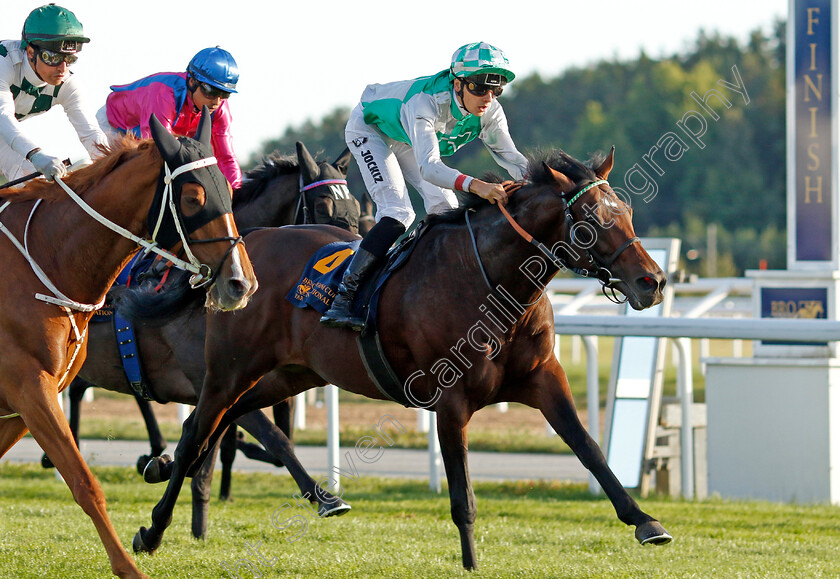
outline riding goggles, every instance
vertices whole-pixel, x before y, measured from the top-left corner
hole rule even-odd
[[[75,54],[71,54],[55,52],[42,47],[35,47],[37,54],[41,61],[48,66],[53,67],[59,66],[62,62],[66,62],[68,66],[73,64],[78,60],[78,56]]]
[[[464,84],[465,88],[472,94],[479,97],[483,97],[490,91],[497,98],[501,96],[503,92],[503,86],[492,86],[476,83],[472,81],[466,81],[465,79]]]
[[[207,83],[202,82],[198,84],[204,96],[212,100],[218,98],[225,100],[230,97],[231,93],[212,86]]]

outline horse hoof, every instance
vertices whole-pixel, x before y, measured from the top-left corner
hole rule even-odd
[[[134,537],[132,544],[133,549],[135,553],[142,552],[153,554],[156,549],[150,548],[146,545],[143,539],[142,535],[147,531],[146,527],[141,527]]]
[[[352,507],[348,504],[342,501],[335,503],[322,503],[319,508],[318,514],[320,518],[325,518],[333,516],[341,516],[347,513]]]
[[[41,465],[44,469],[48,469],[55,468],[54,465],[46,454],[43,454],[41,460]]]
[[[173,462],[171,456],[165,454],[161,456],[151,459],[145,467],[142,474],[145,482],[152,484],[158,483],[166,481],[169,477],[164,475],[162,471],[164,465]]]
[[[635,534],[636,539],[643,545],[649,544],[656,545],[663,545],[671,542],[673,538],[664,528],[659,522],[654,520],[645,523],[637,527]]]
[[[148,455],[141,455],[138,459],[136,466],[138,473],[143,476],[145,468],[152,459],[152,457]]]

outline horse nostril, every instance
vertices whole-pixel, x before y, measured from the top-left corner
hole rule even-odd
[[[664,280],[660,282],[661,281],[651,276],[646,275],[642,277],[637,280],[637,284],[640,289],[646,292],[654,292],[661,289],[662,286],[664,286]]]
[[[247,282],[247,280],[234,279],[230,279],[228,282],[229,295],[237,299],[240,299],[247,295],[248,292],[251,288],[251,284]]]

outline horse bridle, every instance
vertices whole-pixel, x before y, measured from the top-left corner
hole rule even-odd
[[[584,277],[596,277],[602,285],[602,291],[607,298],[618,304],[626,302],[629,298],[620,299],[616,294],[616,286],[621,280],[613,275],[610,268],[622,253],[633,244],[642,242],[639,237],[633,237],[628,239],[604,261],[588,247],[585,249],[590,268],[579,268],[571,265],[558,258],[562,266]],[[609,185],[608,180],[602,179],[588,183],[575,193],[567,200],[565,192],[562,196],[564,203],[564,219],[569,238],[569,247],[575,244],[574,227],[579,222],[571,210],[572,205],[588,190],[601,185]],[[607,228],[602,222],[596,221],[597,225],[603,229]],[[507,214],[508,220],[513,220],[502,206],[502,211]],[[606,293],[609,288],[610,294]]]
[[[297,208],[295,212],[295,216],[302,212],[303,218],[302,224],[309,224],[314,222],[311,219],[309,207],[306,198],[306,192],[317,187],[328,185],[342,185],[347,186],[347,179],[328,179],[317,181],[307,185],[303,184],[303,175],[301,174],[299,178],[299,196]]]
[[[628,301],[628,297],[621,299],[616,294],[616,286],[622,280],[615,277],[609,269],[626,249],[635,243],[640,242],[640,238],[632,237],[626,241],[604,261],[587,247],[585,251],[591,267],[581,268],[573,265],[554,253],[520,226],[503,205],[497,203],[500,210],[517,233],[528,242],[533,245],[559,269],[567,269],[583,277],[594,277],[600,282],[602,291],[609,300],[619,304]],[[609,183],[603,179],[590,182],[569,197],[564,193],[561,197],[563,201],[564,221],[569,239],[570,246],[575,243],[574,234],[574,226],[578,221],[571,210],[571,206],[589,189]],[[477,248],[476,240],[469,221],[468,210],[465,215],[475,254],[481,271],[487,285],[492,289]],[[517,189],[525,183],[517,183]],[[598,223],[603,228],[604,224]],[[534,304],[523,304],[529,306]]]

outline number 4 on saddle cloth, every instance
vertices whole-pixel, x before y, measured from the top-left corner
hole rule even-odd
[[[135,395],[147,401],[161,401],[154,397],[145,380],[132,323],[118,313],[113,306],[110,291],[104,306],[94,313],[91,322],[109,322],[113,324],[116,340],[123,368],[128,382]],[[140,251],[118,275],[113,287],[135,285],[131,283],[155,283],[155,289],[161,289],[169,273],[171,264],[160,260],[154,255],[145,255]]]
[[[415,230],[389,252],[379,269],[360,286],[353,304],[353,314],[365,320],[365,326],[357,338],[358,347],[369,376],[377,387],[386,397],[407,407],[415,407],[405,396],[402,383],[388,362],[382,349],[377,327],[378,298],[388,278],[407,261],[418,240],[428,227],[422,221]],[[338,292],[338,287],[354,253],[358,249],[361,239],[351,242],[333,242],[322,247],[310,258],[299,281],[285,298],[295,306],[301,308],[311,307],[322,314],[327,311]]]

